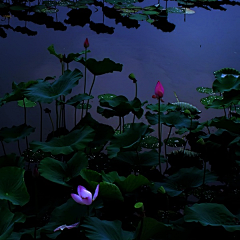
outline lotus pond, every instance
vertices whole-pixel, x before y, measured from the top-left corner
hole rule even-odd
[[[95,94],[100,87],[98,81],[111,75],[113,79],[123,72],[124,64],[112,58],[102,56],[102,60],[95,59],[95,42],[86,37],[74,52],[61,52],[51,43],[46,50],[60,70],[57,75],[52,74],[32,80],[12,82],[12,89],[0,97],[0,110],[9,106],[9,112],[14,115],[19,124],[0,128],[1,153],[0,160],[0,240],[50,239],[149,240],[202,239],[212,235],[216,238],[236,239],[240,237],[240,184],[240,73],[237,68],[221,68],[213,72],[211,86],[199,84],[194,93],[202,95],[200,102],[202,106],[196,106],[190,101],[183,101],[178,91],[172,90],[174,102],[169,100],[166,80],[159,78],[148,82],[148,98],[142,98],[141,91],[143,84],[138,72],[129,72],[125,77],[131,87],[130,94],[107,92]],[[151,9],[137,9],[132,6],[135,2],[117,1],[123,4],[122,16],[138,21],[144,21],[148,24],[154,24],[157,13],[166,14],[161,5],[151,5]],[[6,10],[22,13],[26,10],[26,4],[10,6],[6,1],[0,7]],[[49,6],[49,1],[45,4],[39,4],[34,11],[58,11],[56,6]],[[83,9],[91,3],[87,1],[78,1],[70,4],[73,9]],[[206,119],[206,111],[213,111],[218,116]],[[189,7],[187,2],[180,3],[179,12]],[[115,4],[115,10],[120,8],[115,0],[110,0],[109,4]],[[189,3],[205,7],[202,2],[192,1]],[[17,105],[19,110],[15,113],[11,108],[12,104]],[[216,1],[214,5],[207,5],[221,7],[221,2]],[[36,117],[32,121],[33,110]],[[115,86],[122,83],[114,82]]]

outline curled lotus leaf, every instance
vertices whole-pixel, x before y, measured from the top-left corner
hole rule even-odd
[[[223,96],[211,95],[207,97],[201,99],[200,101],[207,109],[210,108],[222,109],[224,107],[222,106],[214,106],[214,104],[212,108],[212,105],[213,101],[216,100],[222,100],[223,98]]]
[[[214,93],[212,88],[204,87],[198,87],[196,90],[201,93],[212,94]]]
[[[233,68],[223,68],[219,70],[214,72],[215,73],[213,73],[216,78],[223,77],[224,77],[229,74],[230,75],[239,76],[240,74],[240,72]]]
[[[226,75],[223,77],[217,78],[213,83],[213,84],[212,88],[214,92],[225,92],[230,91],[234,89],[235,90],[240,90],[240,77],[238,76],[230,75]]]

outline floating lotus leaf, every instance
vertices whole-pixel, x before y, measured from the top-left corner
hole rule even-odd
[[[66,163],[54,159],[49,157],[43,159],[40,163],[39,168],[39,172],[42,176],[50,181],[69,187],[69,184],[66,183],[71,180],[71,179],[80,175],[81,170],[87,167],[88,165],[88,160],[84,152],[78,152]]]
[[[105,0],[105,2],[116,5],[129,4],[138,2],[138,0]]]
[[[207,109],[212,107],[212,104],[214,100],[222,100],[223,98],[223,96],[211,95],[207,97],[201,99],[200,101]],[[214,106],[213,104],[213,108],[220,109],[224,107],[222,106],[216,105]]]
[[[203,179],[204,171],[194,167],[191,168],[183,168],[181,169],[176,173],[168,177],[168,178],[165,183],[162,183],[162,185],[166,191],[168,195],[173,196],[171,197],[178,196],[184,190],[188,188],[195,188],[201,186],[203,182]],[[219,178],[207,170],[206,172],[205,179],[205,183],[213,182],[217,180]]]
[[[188,103],[184,102],[174,102],[176,103],[171,103],[171,104],[176,106],[176,110],[180,110],[182,111],[189,110],[193,115],[201,113],[201,111],[196,107]]]
[[[187,14],[194,14],[195,12],[195,11],[189,8],[183,8],[183,9],[186,15]]]
[[[148,19],[146,20],[148,23],[152,23],[156,21],[153,19]]]
[[[158,11],[148,10],[147,11],[143,11],[142,14],[149,15],[159,15],[159,12]]]
[[[81,103],[77,105],[76,108],[79,109],[90,109],[93,107],[91,106],[93,105],[89,104],[86,103],[82,104]]]
[[[24,124],[18,126],[14,126],[10,128],[5,127],[0,129],[0,139],[8,143],[10,142],[17,141],[24,138],[29,135],[36,130],[35,129],[34,127],[28,126]]]
[[[174,147],[181,147],[186,145],[186,144],[185,140],[181,139],[182,138],[172,137],[174,138],[165,139],[164,142],[165,142],[167,146]]]
[[[72,4],[72,2],[70,1],[61,0],[63,1],[58,1],[57,4],[59,6],[68,6]]]
[[[4,3],[0,3],[0,9],[3,8],[7,8],[9,5],[10,4]]]
[[[143,175],[139,175],[137,176],[130,174],[127,178],[122,181],[123,180],[116,180],[116,183],[122,191],[128,193],[132,192],[141,186],[146,185],[150,185],[151,182],[145,177]]]
[[[204,87],[200,87],[196,88],[197,91],[201,93],[212,94],[214,93],[212,88]]]
[[[158,148],[159,144],[159,139],[153,136],[149,135],[148,135],[144,137],[143,138],[140,145],[141,147],[149,149],[153,149]]]
[[[76,69],[74,71],[66,70],[62,76],[57,80],[56,80],[52,83],[50,83],[46,81],[41,81],[38,83],[26,89],[25,93],[27,97],[28,98],[32,101],[39,102],[50,103],[55,100],[62,95],[66,96],[67,94],[71,93],[73,87],[77,85],[79,80],[83,76],[80,70]]]
[[[17,205],[23,206],[24,205],[28,202],[30,198],[24,181],[24,174],[25,170],[17,167],[4,167],[0,168],[0,177],[1,175],[0,182],[0,199],[7,200],[11,202],[12,204]]]
[[[36,150],[40,149],[45,152],[49,152],[53,154],[54,155],[62,154],[66,155],[71,153],[75,151],[78,151],[83,149],[93,140],[94,136],[94,130],[88,126],[73,131],[64,136],[60,136],[59,138],[56,137],[52,139],[48,142],[40,142],[34,141],[30,143],[30,145],[33,150],[34,151],[38,151]]]
[[[148,126],[143,123],[134,123],[133,125],[132,123],[130,128],[125,130],[124,133],[123,133],[119,135],[115,135],[110,144],[107,148],[109,157],[110,158],[116,157],[119,152],[122,151],[127,151],[136,150],[140,144],[141,140],[144,136],[149,134],[149,133],[153,131]]]
[[[108,240],[132,240],[133,238],[133,232],[125,231],[121,228],[122,223],[118,220],[112,221],[101,220],[95,217],[89,217],[87,218],[86,218],[81,226],[89,239]]]
[[[240,229],[240,225],[237,225],[239,221],[237,217],[230,212],[223,204],[211,203],[202,203],[198,204],[194,204],[194,205],[190,207],[186,206],[184,212],[185,213],[184,217],[184,221],[187,222],[199,222],[201,225],[206,226],[221,227],[225,228],[225,230],[230,232],[239,231]]]
[[[150,167],[155,166],[159,164],[159,158],[158,153],[156,150],[152,150],[150,151],[146,151],[142,153],[138,153],[138,156],[137,153],[133,151],[123,152],[118,153],[118,155],[114,160],[120,161],[131,165],[132,166],[137,166]],[[165,159],[162,154],[160,159],[161,163],[167,162],[166,161],[166,159]]]
[[[144,217],[142,222],[139,222],[139,223],[136,231],[138,236],[140,230],[141,232],[141,234],[139,240],[146,240],[153,239],[157,234],[157,236],[161,236],[161,239],[167,233],[171,231],[174,228],[169,224],[165,224],[156,220],[156,219],[148,217]]]
[[[82,58],[78,61],[81,63],[94,75],[100,75],[108,73],[113,73],[111,72],[117,71],[121,72],[122,70],[123,65],[119,63],[116,63],[108,58],[104,58],[102,61],[98,61],[92,58],[87,59],[87,61],[84,61],[86,60]]]
[[[56,6],[57,4],[57,2],[55,1],[43,1],[42,3],[47,6]]]
[[[19,100],[18,102],[18,106],[23,107],[25,106],[27,108],[35,107],[36,105],[36,103],[31,101],[26,98],[23,99],[25,100]]]
[[[232,75],[226,75],[225,77],[221,77],[216,79],[213,83],[213,84],[212,88],[214,92],[224,92],[229,91],[234,89],[235,90],[240,90],[240,78],[238,75],[237,77]]]
[[[90,97],[89,95],[85,93],[86,94],[79,94],[72,97],[68,100],[67,99],[66,104],[74,106],[77,106],[81,102],[85,100],[93,99],[94,97],[91,95]]]
[[[9,209],[6,201],[2,201],[0,207],[1,216],[0,227],[0,239],[3,240],[8,239],[14,228],[14,223],[24,223],[26,219],[25,215],[19,212],[12,213]]]
[[[41,12],[46,13],[56,13],[60,10],[56,8],[51,7],[53,8],[49,7],[47,7],[42,9],[41,8]]]
[[[135,20],[140,21],[144,21],[148,19],[148,16],[147,15],[137,14],[133,14],[129,16],[129,18]]]
[[[21,11],[29,9],[29,7],[24,5],[12,5],[14,6],[10,6],[10,9],[14,11]]]

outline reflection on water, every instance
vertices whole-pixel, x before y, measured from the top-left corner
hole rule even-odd
[[[13,81],[17,83],[61,74],[61,67],[58,60],[46,50],[53,43],[57,52],[68,54],[72,52],[79,52],[83,50],[83,42],[87,36],[89,40],[91,52],[88,56],[101,60],[107,57],[123,65],[123,72],[98,77],[93,92],[95,99],[91,100],[94,113],[98,104],[97,95],[105,93],[112,93],[118,95],[124,95],[130,100],[134,98],[134,86],[128,78],[129,73],[134,73],[138,81],[138,96],[142,101],[146,100],[150,103],[156,103],[152,97],[156,83],[159,79],[165,87],[165,102],[177,102],[173,92],[176,92],[180,101],[188,102],[198,107],[202,112],[200,121],[208,120],[210,115],[219,111],[205,110],[199,99],[206,96],[195,91],[198,86],[210,87],[214,79],[213,72],[225,67],[231,67],[240,70],[240,47],[238,43],[239,35],[238,26],[240,22],[239,9],[239,2],[233,1],[189,1],[185,7],[182,1],[160,1],[160,7],[157,0],[150,0],[138,2],[132,5],[145,7],[157,5],[157,9],[144,11],[159,11],[159,15],[134,11],[120,10],[106,1],[49,1],[29,2],[25,3],[4,1],[0,2],[0,29],[1,71],[0,78],[1,82],[0,97],[11,90],[11,85]],[[0,122],[0,127],[23,124],[24,119],[23,110],[14,102],[0,108],[1,117]],[[28,109],[28,124],[37,128],[34,138],[39,135],[39,108]],[[118,119],[111,118],[107,120],[97,113],[95,118],[101,122],[117,124]],[[51,125],[47,115],[44,115],[44,128],[46,132],[51,132]],[[71,96],[82,92],[83,86],[83,80],[78,87],[74,88]],[[79,63],[70,63],[70,69],[79,68],[83,72],[85,71]],[[73,108],[68,113],[70,126],[74,124],[73,119]],[[88,80],[87,87],[89,88],[94,78],[89,72],[87,76]],[[188,14],[181,12],[185,9],[194,10],[194,14]],[[84,3],[84,7],[76,7],[76,4]],[[54,112],[54,106],[45,105],[50,109]],[[170,9],[167,15],[165,8]],[[134,18],[140,18],[145,19],[140,21]],[[49,3],[54,3],[51,7]]]

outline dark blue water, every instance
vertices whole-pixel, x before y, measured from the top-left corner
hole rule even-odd
[[[175,25],[173,31],[165,32],[146,22],[140,22],[140,27],[128,29],[120,23],[116,24],[114,19],[104,18],[104,24],[115,29],[113,34],[98,34],[90,29],[89,23],[84,26],[72,26],[63,21],[68,18],[67,13],[71,10],[62,6],[57,14],[49,14],[56,21],[60,21],[67,27],[66,31],[56,31],[43,25],[38,25],[32,22],[24,22],[12,16],[9,20],[9,24],[14,27],[19,26],[28,28],[38,33],[34,36],[30,36],[16,32],[10,29],[6,30],[7,38],[0,38],[1,63],[0,78],[1,84],[0,97],[11,90],[12,81],[18,82],[33,80],[50,76],[59,76],[61,72],[61,67],[58,59],[47,51],[47,47],[53,44],[58,53],[78,52],[83,50],[83,42],[87,36],[89,40],[91,53],[87,56],[102,60],[106,57],[123,64],[123,71],[97,77],[92,93],[95,97],[92,103],[94,112],[98,103],[97,95],[105,93],[113,93],[117,95],[124,95],[130,99],[134,99],[134,85],[127,75],[134,73],[138,81],[138,96],[142,101],[147,100],[151,103],[156,103],[152,97],[156,83],[160,80],[165,89],[164,99],[166,103],[176,101],[173,91],[177,93],[179,100],[191,103],[203,111],[202,121],[209,119],[217,111],[205,110],[199,99],[205,96],[194,90],[199,86],[211,87],[214,78],[212,72],[225,67],[240,69],[240,47],[238,43],[240,38],[239,26],[240,22],[240,6],[223,5],[226,11],[210,8],[210,10],[194,7],[195,14],[190,15],[174,14],[169,14],[167,21]],[[0,108],[0,127],[22,124],[24,120],[22,108],[18,107],[16,103],[10,103]],[[39,128],[39,108],[28,110],[27,124]],[[92,14],[91,20],[97,23],[103,23],[103,15],[99,7],[97,12]],[[114,118],[107,120],[95,113],[95,118],[101,122],[116,125],[118,120]],[[45,123],[44,127],[46,132],[52,131],[48,115],[44,116]],[[73,111],[71,107],[68,111],[68,118],[69,128],[73,125]],[[83,82],[74,88],[72,94],[77,94],[83,91]],[[70,64],[70,69],[78,67],[83,71],[81,64]],[[93,78],[89,72],[88,76],[88,89]],[[148,0],[148,5],[157,4],[156,0]],[[177,6],[177,2],[169,2],[168,6]],[[38,130],[32,138],[38,138]],[[1,24],[7,23],[5,19]],[[97,9],[92,6],[92,10]]]

